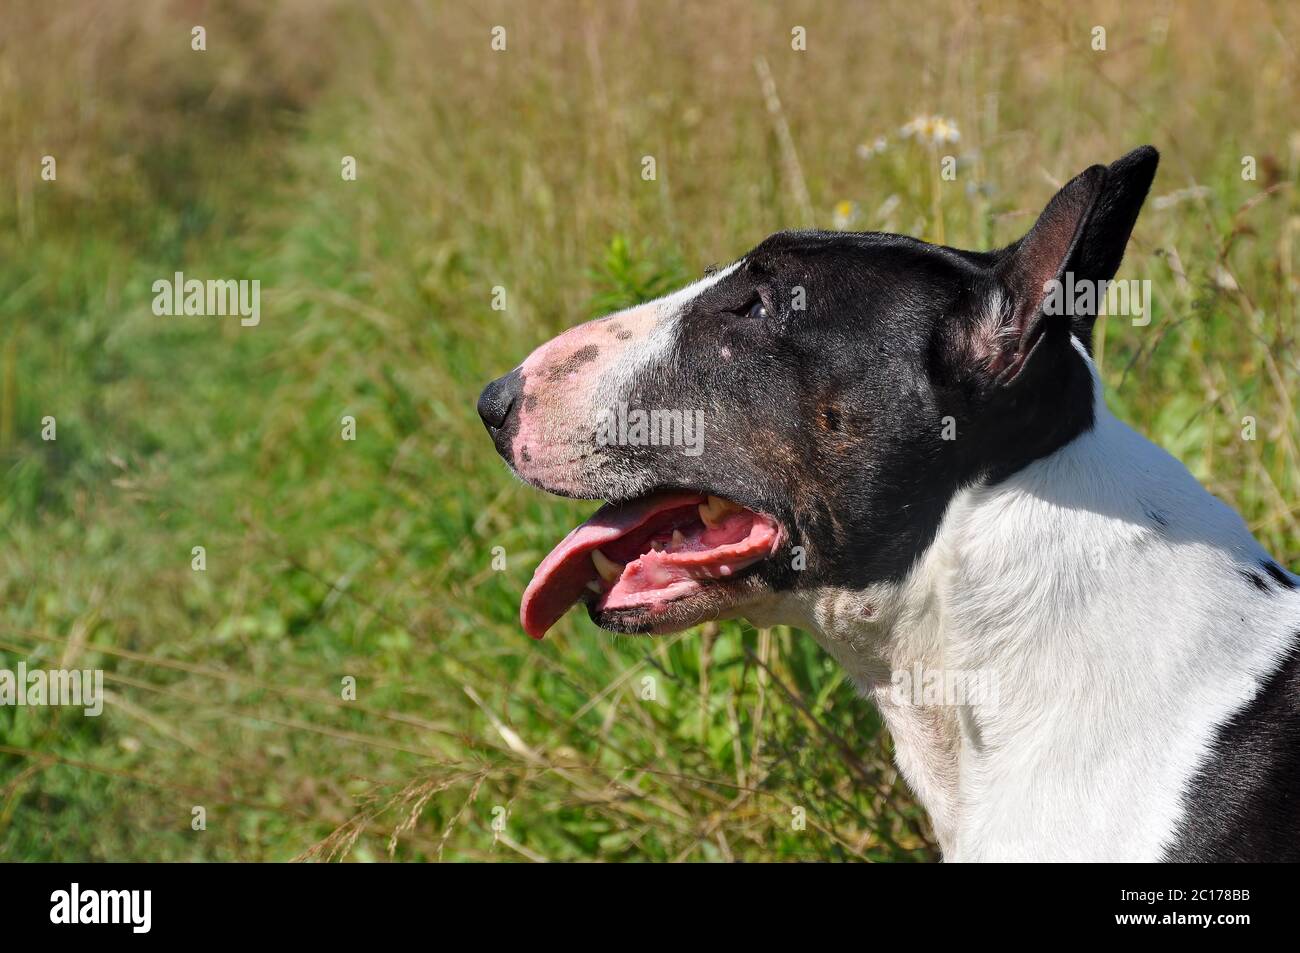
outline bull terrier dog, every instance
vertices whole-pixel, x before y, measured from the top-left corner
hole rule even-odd
[[[1059,190],[1024,237],[999,251],[968,252],[892,234],[797,231],[776,233],[734,263],[667,297],[577,326],[543,345],[483,391],[477,407],[499,453],[521,479],[554,495],[608,501],[543,559],[521,600],[521,626],[537,639],[578,601],[598,626],[620,633],[670,633],[722,616],[794,626],[811,634],[876,702],[895,741],[898,766],[930,817],[945,860],[1300,861],[1300,590],[1233,510],[1206,491],[1181,463],[1109,413],[1090,352],[1099,294],[1082,307],[1060,307],[1059,287],[1103,286],[1114,277],[1159,161],[1155,149],[1143,146],[1108,166],[1091,166]],[[900,688],[900,673],[950,680],[976,674],[981,691],[921,699]]]

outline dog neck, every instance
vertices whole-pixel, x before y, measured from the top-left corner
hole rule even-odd
[[[946,859],[1160,859],[1179,830],[1185,792],[1223,722],[1249,702],[1287,651],[1300,617],[1300,591],[1262,592],[1247,575],[1269,558],[1234,512],[1205,491],[1179,462],[1114,418],[1105,407],[1097,384],[1095,425],[1071,443],[998,484],[969,487],[953,498],[934,541],[905,580],[856,591],[822,591],[804,600],[801,622],[877,702],[894,738],[899,767],[930,815]]]

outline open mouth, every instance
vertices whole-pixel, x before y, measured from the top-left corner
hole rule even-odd
[[[776,552],[782,537],[781,526],[769,516],[755,512],[722,497],[679,491],[664,491],[623,504],[607,504],[566,536],[538,567],[523,596],[520,613],[524,631],[537,640],[577,601],[586,601],[594,615],[622,616],[624,630],[654,630],[656,619],[667,616],[675,606],[695,601]]]

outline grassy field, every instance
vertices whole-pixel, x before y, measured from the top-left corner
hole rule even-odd
[[[639,3],[15,2],[0,34],[0,666],[103,668],[109,699],[99,719],[61,708],[0,708],[0,860],[354,860],[921,860],[935,857],[925,819],[897,777],[877,715],[805,634],[727,623],[656,641],[609,637],[575,612],[536,644],[517,625],[518,598],[538,560],[592,506],[549,499],[508,476],[473,412],[478,390],[564,326],[662,292],[744,252],[775,229],[810,226],[897,231],[965,247],[992,247],[1020,236],[1059,183],[1149,141],[1164,162],[1120,276],[1151,280],[1156,310],[1147,327],[1117,318],[1099,324],[1099,355],[1115,411],[1184,460],[1294,570],[1300,562],[1299,386],[1300,8],[1284,2],[1074,3]],[[174,274],[261,281],[261,321],[153,314],[151,284]],[[902,125],[924,113],[951,118],[962,138],[937,151],[899,136]],[[942,153],[958,158],[956,181],[939,179]],[[356,157],[356,181],[341,176],[343,156]],[[205,27],[206,50],[190,48],[195,24]],[[356,440],[341,439],[343,416],[355,418]]]

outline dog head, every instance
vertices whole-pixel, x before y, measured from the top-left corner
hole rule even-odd
[[[1107,167],[1093,166],[1062,187],[1024,238],[997,252],[967,252],[882,233],[786,232],[773,235],[733,264],[670,296],[573,328],[538,348],[517,369],[486,386],[477,406],[499,452],[519,477],[554,494],[609,502],[544,559],[525,595],[520,614],[526,631],[538,638],[576,601],[585,601],[596,624],[621,632],[669,632],[721,615],[749,614],[782,594],[828,586],[856,589],[904,577],[933,538],[948,502],[964,485],[999,480],[1065,444],[1092,425],[1091,373],[1070,339],[1089,347],[1097,307],[1049,308],[1054,282],[1099,283],[1112,279],[1157,166],[1156,150],[1144,146]]]

